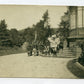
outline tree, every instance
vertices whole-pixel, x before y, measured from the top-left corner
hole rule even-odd
[[[70,24],[69,23],[69,12],[67,11],[64,15],[63,17],[62,15],[61,21],[59,25],[59,29],[58,30],[61,36],[63,36],[63,38],[67,38],[69,35],[69,31],[70,33],[69,28]]]
[[[34,40],[34,29],[33,28],[29,28],[29,27],[25,29],[23,34],[24,36],[25,41],[30,42],[28,43],[32,43]]]
[[[29,28],[29,27],[24,30],[24,34],[23,34],[26,41],[31,42],[29,43],[33,43],[35,40],[36,39],[37,43],[44,43],[44,45],[49,35],[51,35],[51,29],[49,23],[49,17],[48,10],[43,14],[42,18],[44,18],[35,24],[36,25],[33,24],[32,28]],[[36,34],[36,37],[35,36]]]
[[[45,23],[48,19],[49,19],[48,15],[49,17],[48,10],[46,10],[46,11],[43,15],[42,17]]]
[[[18,31],[18,45],[19,47],[22,46],[25,41],[25,39],[23,33],[23,29],[22,31]]]
[[[45,43],[49,35],[51,35],[51,31],[49,23],[49,17],[48,10],[46,10],[46,11],[43,15],[43,17],[42,15],[43,20],[40,20],[35,26],[34,24],[35,31],[33,32],[37,31],[37,41],[40,42],[44,43],[45,46]]]
[[[5,21],[6,20],[1,20],[0,25],[0,31],[2,31],[2,32],[7,30],[7,25]]]
[[[44,28],[48,28],[49,24],[49,17],[48,10],[46,10],[45,14],[44,12],[42,19],[43,17],[44,27]]]
[[[23,33],[25,31],[21,30],[18,30],[14,28],[10,30],[10,39],[12,43],[12,46],[16,46],[20,47],[25,41]]]
[[[7,25],[5,21],[6,20],[1,20],[0,25],[0,46],[11,46],[11,42],[9,32],[7,29]]]
[[[84,40],[78,40],[77,43],[77,47],[78,45],[81,49],[81,53],[78,59],[77,59],[79,63],[83,65],[84,67]]]
[[[10,32],[10,38],[13,46],[17,45],[18,43],[18,39],[19,41],[18,36],[18,31],[15,29],[11,29]]]
[[[49,27],[48,20],[49,19],[48,14],[48,10],[43,14],[43,18],[42,16],[43,20],[41,20],[35,25],[34,26],[35,29],[34,32],[37,32],[37,40],[36,38],[37,42],[41,42],[45,44],[45,41],[49,35],[49,29],[48,31]]]

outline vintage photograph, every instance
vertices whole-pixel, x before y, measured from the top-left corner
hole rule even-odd
[[[36,5],[0,5],[0,77],[8,77],[12,78],[19,77],[24,78],[22,77],[31,78],[44,78],[71,79],[83,79],[84,77],[84,6],[60,6]]]

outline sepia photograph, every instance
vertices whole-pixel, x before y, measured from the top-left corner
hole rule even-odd
[[[47,78],[66,79],[84,79],[84,6],[66,6],[46,5],[0,5],[0,77],[13,78]]]

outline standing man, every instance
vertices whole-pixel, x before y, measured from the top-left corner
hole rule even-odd
[[[48,38],[48,39],[50,43],[50,50],[51,54],[57,55],[56,54],[57,50],[57,46],[56,35],[51,35],[53,36]]]
[[[56,45],[57,49],[58,51],[59,49],[60,39],[57,34],[56,37],[55,41],[57,46]]]

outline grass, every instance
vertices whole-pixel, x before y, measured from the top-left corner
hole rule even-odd
[[[20,47],[12,47],[14,48],[8,47],[0,47],[0,56],[8,55],[13,54],[24,53],[25,51]]]

